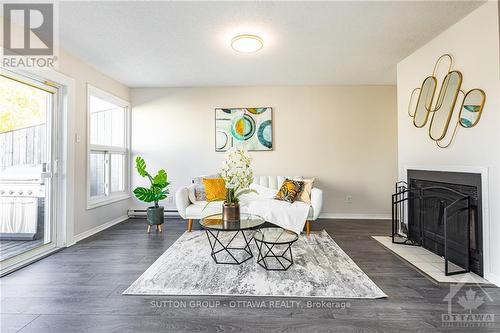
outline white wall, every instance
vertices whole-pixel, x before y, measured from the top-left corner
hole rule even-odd
[[[406,179],[405,168],[415,166],[441,167],[445,169],[465,166],[472,170],[476,168],[488,168],[488,178],[489,202],[485,203],[490,208],[484,219],[488,224],[484,230],[489,230],[485,243],[490,245],[485,251],[489,252],[489,262],[485,262],[485,277],[500,285],[500,243],[497,239],[500,235],[500,133],[500,118],[498,113],[500,105],[499,33],[498,10],[496,2],[489,2],[479,8],[399,63],[397,68],[398,110],[398,153],[399,179]],[[428,136],[427,128],[415,128],[407,112],[410,94],[413,89],[420,86],[423,79],[432,73],[434,64],[438,57],[446,52],[454,56],[457,69],[464,75],[462,88],[466,91],[473,88],[482,88],[487,94],[486,103],[481,120],[476,127],[469,129],[460,129],[452,146],[446,149],[439,149]]]
[[[74,221],[74,231],[75,235],[81,235],[108,222],[112,221],[125,216],[130,205],[129,200],[125,200],[88,210],[86,208],[86,192],[87,174],[86,170],[87,162],[87,96],[87,83],[128,101],[130,100],[130,89],[124,85],[112,79],[75,57],[60,49],[59,62],[59,71],[64,74],[75,79],[76,86],[75,129],[76,134],[81,137],[81,141],[75,144],[75,166]]]
[[[107,76],[64,50],[64,44],[59,48],[58,63],[58,69],[57,71],[75,80],[75,109],[69,112],[74,115],[74,126],[76,134],[80,135],[81,141],[75,144],[75,156],[74,160],[75,170],[74,176],[75,181],[74,186],[74,193],[72,203],[74,210],[74,234],[78,239],[98,229],[109,222],[125,217],[130,204],[129,200],[125,200],[108,205],[89,210],[86,209],[86,189],[87,175],[86,170],[87,160],[86,139],[87,141],[86,90],[87,83],[91,84],[120,98],[129,101],[130,99],[130,89],[126,86]],[[3,32],[3,16],[0,16],[0,36]],[[3,44],[2,39],[0,41],[0,48]],[[72,142],[75,138],[69,138]]]
[[[281,87],[166,88],[162,89],[146,88],[132,89],[132,153],[142,155],[152,169],[165,168],[172,182],[171,194],[180,186],[188,184],[193,176],[218,172],[224,155],[214,151],[214,108],[219,107],[237,107],[268,106],[273,107],[274,152],[252,152],[254,171],[257,175],[298,175],[318,177],[317,186],[324,190],[325,203],[323,211],[331,216],[353,217],[357,216],[388,217],[390,210],[390,196],[396,176],[396,90],[394,86],[296,86]],[[134,173],[132,185],[145,184]],[[346,203],[345,199],[348,195],[353,197],[352,203]],[[142,203],[135,202],[135,207],[144,207]]]

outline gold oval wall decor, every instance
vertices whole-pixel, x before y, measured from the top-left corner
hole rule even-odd
[[[429,116],[429,112],[432,102],[433,101],[437,83],[435,77],[429,75],[423,82],[418,96],[417,103],[414,114],[413,119],[413,123],[415,127],[420,128],[424,127],[426,124]]]
[[[439,67],[441,66],[441,63],[443,63],[445,59],[448,59],[449,63],[447,72],[445,73],[449,73],[451,70],[453,66],[454,62],[453,57],[449,54],[444,54],[438,58],[435,64],[432,74],[434,77],[437,75]]]
[[[445,137],[438,141],[435,141],[438,147],[442,148],[446,148],[451,145],[455,137],[459,127],[458,120],[459,112],[454,111],[452,114],[452,118],[449,125],[454,124],[453,132],[450,128],[446,133]],[[465,94],[461,89],[459,92],[459,99],[461,93],[462,100],[465,95]]]
[[[446,135],[455,106],[462,82],[462,74],[458,71],[451,71],[446,76],[443,82],[438,98],[438,102],[434,111],[433,109],[429,129],[429,135],[432,140],[437,141],[442,140]]]
[[[420,88],[415,88],[412,92],[410,97],[410,101],[408,107],[408,115],[413,118],[415,114],[415,111],[416,107],[413,107],[413,103],[414,97],[416,92],[420,93],[421,88],[419,87]]]
[[[423,128],[429,122],[428,136],[441,148],[445,148],[450,146],[454,139],[459,127],[466,128],[471,128],[477,125],[481,117],[486,98],[486,94],[483,90],[476,88],[471,90],[466,93],[461,90],[463,78],[462,73],[456,70],[452,70],[454,63],[453,57],[449,54],[444,54],[438,58],[434,66],[432,74],[424,79],[420,88],[416,88],[411,92],[410,99],[408,106],[408,114],[412,118],[414,127]],[[442,69],[447,60],[448,62],[448,67],[436,99],[435,98],[437,82],[436,76]],[[457,101],[461,91],[463,95],[460,109],[456,112],[457,106]],[[416,103],[414,101],[414,95],[418,96]],[[450,126],[451,122],[453,127],[453,131],[450,131]],[[430,123],[427,119],[431,116]]]
[[[485,104],[486,96],[485,92],[481,89],[476,88],[471,90],[466,94],[464,98],[460,109],[459,118],[459,123],[462,127],[467,128],[471,128],[477,125],[481,117],[482,112]]]

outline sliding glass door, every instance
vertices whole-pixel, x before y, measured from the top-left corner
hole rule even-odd
[[[50,84],[29,77],[6,71],[2,69],[0,73],[0,257],[1,273],[4,274],[17,265],[21,265],[55,248],[56,241],[55,226],[56,178],[54,174],[57,168],[55,155],[56,139],[56,117],[58,90]]]

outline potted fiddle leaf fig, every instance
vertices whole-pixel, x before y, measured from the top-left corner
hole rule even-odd
[[[161,231],[160,225],[164,223],[164,207],[159,205],[159,201],[165,199],[169,193],[168,187],[169,185],[167,174],[165,170],[160,169],[154,177],[146,170],[146,162],[142,157],[138,156],[136,159],[136,170],[140,176],[148,179],[150,183],[150,187],[136,187],[133,192],[138,199],[147,203],[154,203],[154,206],[148,207],[147,211],[148,231],[149,232],[152,225],[156,225],[157,229]]]

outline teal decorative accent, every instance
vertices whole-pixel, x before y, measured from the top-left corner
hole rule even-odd
[[[262,123],[259,128],[258,131],[257,135],[260,143],[264,146],[268,148],[272,148],[272,124],[270,120],[267,120]]]
[[[460,118],[460,120],[461,124],[465,127],[472,127],[473,124],[472,123],[469,119],[464,118]]]
[[[464,105],[464,107],[467,111],[474,112],[478,112],[480,109],[480,105]]]

